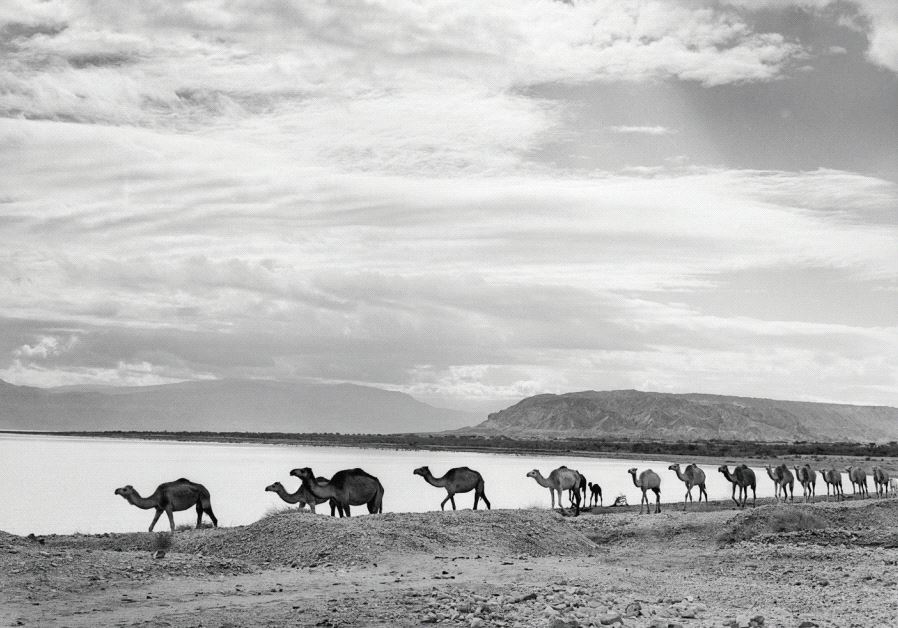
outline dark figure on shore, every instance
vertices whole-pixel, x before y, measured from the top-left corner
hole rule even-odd
[[[434,477],[427,466],[423,466],[414,470],[413,474],[421,476],[427,482],[436,487],[444,487],[449,495],[441,503],[441,510],[443,510],[447,501],[451,502],[453,510],[456,510],[454,494],[475,491],[473,509],[477,510],[478,503],[481,498],[488,509],[492,509],[484,491],[484,481],[480,473],[467,467],[452,468],[441,478]]]
[[[148,497],[144,498],[139,495],[133,486],[129,485],[116,489],[114,493],[121,496],[131,504],[142,509],[155,509],[156,513],[148,529],[151,533],[163,511],[167,514],[172,533],[175,529],[172,512],[186,510],[195,506],[197,515],[196,528],[200,528],[203,513],[207,514],[216,528],[217,520],[211,508],[210,493],[203,485],[192,482],[184,477],[172,482],[164,483],[158,486],[153,494]]]

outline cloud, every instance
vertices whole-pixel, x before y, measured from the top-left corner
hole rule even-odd
[[[654,136],[658,136],[675,134],[677,130],[662,126],[611,126],[607,128],[611,133],[628,134],[640,134]]]
[[[31,345],[25,344],[13,351],[13,356],[18,358],[43,359],[58,356],[70,350],[78,341],[77,336],[70,336],[64,339],[56,336],[43,336],[35,343]]]

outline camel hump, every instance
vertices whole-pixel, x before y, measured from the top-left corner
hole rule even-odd
[[[183,477],[176,480],[175,479],[175,483],[194,483],[189,480],[190,479],[184,478]]]

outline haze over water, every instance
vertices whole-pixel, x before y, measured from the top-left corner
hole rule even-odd
[[[481,472],[493,508],[549,508],[549,491],[524,475],[535,467],[545,475],[562,464],[580,470],[589,480],[601,484],[606,506],[623,492],[630,504],[639,504],[640,494],[626,470],[631,467],[654,469],[662,477],[662,503],[683,500],[684,486],[667,467],[670,462],[556,456],[254,444],[208,443],[0,434],[0,460],[4,460],[4,480],[0,485],[0,530],[22,535],[58,533],[140,532],[147,529],[155,511],[138,509],[114,494],[116,488],[131,483],[143,497],[150,495],[158,484],[183,477],[205,485],[211,492],[213,509],[223,527],[245,524],[258,520],[269,510],[288,506],[276,494],[264,492],[264,487],[278,480],[292,493],[300,483],[288,474],[292,468],[310,466],[317,475],[329,476],[343,468],[361,467],[379,478],[385,487],[384,512],[417,512],[437,509],[446,495],[445,489],[432,487],[411,471],[426,464],[438,478],[452,467],[469,466]],[[711,500],[730,497],[730,485],[713,466],[704,465]],[[758,478],[758,498],[773,496],[773,485],[762,468],[754,468]],[[175,513],[175,525],[196,523],[194,510]],[[458,509],[470,509],[473,502],[473,493],[455,496]],[[163,515],[155,530],[166,530],[168,525]],[[366,512],[365,506],[353,508],[358,515]],[[317,512],[330,513],[326,503]],[[818,481],[818,490],[825,492],[824,486]]]

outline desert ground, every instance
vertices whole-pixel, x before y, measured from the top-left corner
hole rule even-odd
[[[714,502],[686,512],[667,504],[660,514],[639,514],[636,506],[597,509],[579,515],[543,509],[382,514],[339,519],[293,510],[278,511],[248,526],[175,532],[23,537],[0,533],[0,624],[15,626],[411,626],[437,624],[451,626],[789,626],[898,626],[898,499],[849,499],[843,503],[819,501],[808,505],[764,503],[738,511],[731,502]]]

